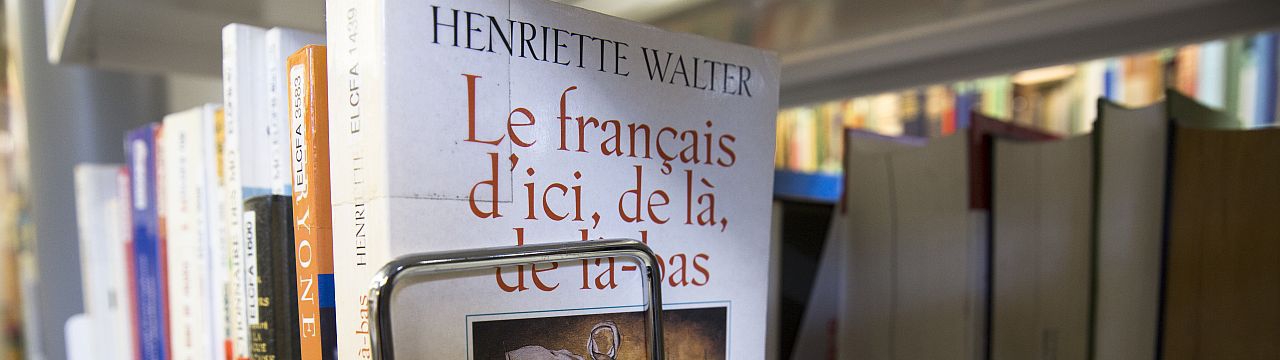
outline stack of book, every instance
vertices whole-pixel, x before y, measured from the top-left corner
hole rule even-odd
[[[660,273],[642,274],[632,260],[609,258],[522,265],[461,274],[401,288],[395,299],[396,352],[407,358],[641,358],[646,353],[643,308],[662,305],[669,358],[763,358],[765,344],[770,242],[770,167],[780,72],[776,57],[759,50],[660,30],[554,3],[504,1],[425,3],[332,0],[328,5],[328,35],[232,24],[223,29],[223,102],[175,113],[125,134],[126,164],[84,164],[75,170],[88,326],[92,351],[75,351],[99,359],[362,359],[371,357],[368,290],[375,271],[396,256],[422,252],[628,237],[646,243],[659,256]],[[638,293],[648,277],[660,277],[664,304],[644,304]]]
[[[1280,153],[1280,128],[1247,129],[1236,116],[1206,106],[1171,89],[1155,104],[1135,109],[1100,99],[1093,133],[1060,139],[1029,129],[1006,128],[995,132],[967,132],[919,144],[849,135],[847,191],[824,258],[828,286],[837,286],[835,308],[821,308],[806,327],[833,331],[807,333],[833,344],[825,355],[849,359],[970,359],[1085,358],[1108,359],[1193,358],[1261,359],[1275,354],[1280,330],[1280,262],[1280,229],[1269,222],[1280,203],[1280,168],[1273,159]],[[974,128],[985,122],[1016,126],[975,116]],[[819,345],[822,340],[798,339]]]

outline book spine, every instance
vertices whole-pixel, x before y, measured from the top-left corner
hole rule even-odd
[[[165,331],[164,286],[160,245],[159,222],[157,210],[156,141],[158,126],[151,124],[130,132],[127,137],[125,147],[129,163],[131,196],[132,244],[135,301],[139,360],[167,360],[167,335]]]
[[[272,194],[290,195],[292,191],[290,183],[289,165],[285,143],[289,137],[283,132],[288,123],[287,116],[283,111],[287,108],[284,84],[285,75],[283,68],[287,54],[283,54],[282,34],[277,27],[268,31],[265,41],[264,62],[267,81],[266,86],[267,121],[265,125],[267,131],[270,186]]]
[[[202,201],[201,206],[202,212],[200,229],[204,240],[201,245],[204,271],[208,274],[206,280],[206,305],[208,309],[208,323],[204,323],[211,359],[226,359],[228,352],[224,345],[229,336],[227,329],[227,258],[225,244],[222,240],[223,210],[223,190],[225,185],[221,165],[221,154],[223,142],[223,109],[218,105],[209,104],[203,107],[202,112],[204,117],[199,134],[204,144],[199,161],[204,181],[201,191]]]
[[[262,154],[256,147],[260,145],[256,117],[262,115],[261,99],[265,86],[257,86],[265,81],[259,63],[262,58],[264,29],[239,24],[231,24],[223,28],[224,143],[222,152],[224,172],[226,179],[224,202],[224,235],[228,251],[228,298],[231,303],[229,321],[231,359],[249,359],[249,324],[257,319],[252,318],[256,312],[256,302],[248,300],[255,284],[247,276],[246,267],[253,262],[246,258],[246,251],[243,236],[243,202],[247,197],[267,192],[253,185],[260,185],[259,159],[254,158]]]
[[[372,355],[367,308],[368,284],[373,275],[389,258],[387,235],[386,201],[371,198],[378,181],[385,180],[384,165],[375,160],[385,152],[385,139],[376,138],[384,110],[380,93],[381,65],[373,62],[383,46],[377,30],[382,9],[380,1],[329,0],[327,4],[327,38],[331,52],[327,66],[335,84],[346,84],[329,88],[331,99],[345,99],[329,103],[334,126],[344,130],[331,132],[329,142],[333,224],[333,258],[339,359],[370,359]]]
[[[1257,98],[1255,103],[1256,109],[1254,113],[1253,125],[1260,127],[1274,122],[1277,97],[1277,85],[1276,81],[1277,67],[1277,40],[1278,36],[1274,33],[1264,33],[1256,36],[1255,41],[1256,54],[1258,58],[1256,83],[1258,88],[1256,92]]]
[[[216,240],[214,246],[220,250],[220,256],[217,264],[214,264],[221,276],[219,283],[222,290],[221,295],[223,310],[223,316],[220,329],[221,341],[219,345],[224,353],[219,359],[232,360],[235,354],[235,349],[233,344],[235,319],[240,318],[242,314],[237,311],[239,303],[234,295],[243,293],[235,291],[237,283],[232,269],[233,249],[232,237],[228,236],[228,227],[239,222],[232,220],[231,212],[232,207],[228,200],[232,194],[232,187],[229,182],[227,169],[228,161],[226,146],[227,138],[225,115],[225,106],[216,113],[214,134],[217,187],[216,194],[219,201],[216,205],[219,216],[217,220],[218,227],[214,232]]]
[[[119,241],[114,247],[114,256],[122,267],[117,275],[122,289],[117,295],[119,311],[118,322],[114,325],[117,332],[124,335],[125,340],[120,342],[117,347],[119,359],[140,359],[140,354],[137,346],[140,340],[137,324],[137,304],[132,235],[133,227],[131,212],[132,206],[132,195],[130,189],[131,183],[129,166],[123,166],[117,171],[116,184],[120,198],[118,202],[113,205],[118,214],[117,220]]]
[[[118,359],[128,359],[132,354],[125,352],[130,332],[128,328],[122,328],[121,324],[128,324],[126,306],[120,297],[125,293],[127,283],[121,238],[123,229],[128,227],[124,223],[121,188],[117,182],[122,167],[118,165],[94,164],[79,164],[74,169],[76,208],[80,247],[81,269],[85,314],[90,322],[90,327],[98,336],[89,340],[100,353]]]
[[[1208,106],[1221,109],[1226,107],[1225,75],[1227,70],[1227,44],[1221,40],[1203,43],[1199,47],[1199,59],[1197,71],[1197,78],[1195,95],[1197,99]]]
[[[173,333],[169,319],[171,315],[169,276],[168,218],[167,214],[165,185],[167,181],[163,140],[165,136],[164,127],[162,123],[155,133],[155,183],[155,205],[157,216],[157,225],[159,262],[157,268],[159,272],[159,280],[161,284],[161,313],[165,315],[164,321],[162,322],[166,353],[166,359],[173,357]]]
[[[324,35],[288,28],[277,27],[266,31],[264,61],[266,78],[268,79],[266,93],[267,118],[266,129],[269,150],[270,188],[272,194],[287,195],[292,194],[289,138],[290,117],[289,112],[286,65],[287,58],[302,47],[311,44],[323,44]]]
[[[290,115],[295,243],[299,321],[301,355],[303,360],[333,360],[336,354],[336,326],[334,315],[332,225],[329,173],[329,141],[326,55],[325,46],[312,45],[304,47],[288,58],[287,66],[289,75],[288,87]]]
[[[202,332],[205,321],[200,315],[205,309],[202,303],[205,274],[202,270],[200,246],[204,241],[198,227],[199,218],[202,214],[198,207],[202,177],[195,173],[201,168],[197,162],[199,152],[202,146],[198,138],[197,118],[193,118],[191,113],[178,113],[164,118],[164,135],[161,139],[162,170],[166,177],[161,190],[165,220],[165,234],[175,240],[166,248],[172,257],[167,264],[167,272],[173,275],[167,279],[172,305],[169,322],[172,345],[170,359],[194,359],[208,357],[208,350],[203,348],[202,340],[208,335]]]
[[[1224,106],[1227,112],[1233,116],[1239,116],[1241,112],[1240,106],[1241,100],[1241,75],[1247,62],[1245,39],[1241,38],[1227,40],[1225,60],[1226,67],[1226,71],[1224,79]]]
[[[257,291],[250,300],[257,303],[257,322],[251,323],[251,355],[254,360],[298,359],[298,313],[296,303],[291,300],[296,298],[293,223],[290,197],[278,195],[265,195],[248,199],[244,204],[244,219],[246,239],[246,248],[252,247],[257,261],[256,265],[249,268],[248,273],[257,283]]]

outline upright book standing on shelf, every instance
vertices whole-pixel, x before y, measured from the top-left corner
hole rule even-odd
[[[1053,136],[973,113],[968,131],[932,141],[921,148],[862,150],[851,139],[847,164],[846,203],[849,207],[845,228],[850,240],[845,295],[848,300],[840,326],[849,348],[841,348],[841,358],[885,358],[972,359],[985,357],[989,276],[990,142],[997,137],[1042,141]]]
[[[251,320],[249,313],[256,313],[256,303],[246,300],[254,296],[245,272],[250,263],[246,260],[243,235],[243,200],[252,195],[264,193],[270,185],[256,164],[264,160],[258,156],[262,153],[254,146],[268,143],[252,130],[257,116],[264,116],[267,111],[262,101],[262,87],[257,86],[265,77],[260,63],[264,58],[263,51],[265,31],[259,28],[240,24],[231,24],[223,28],[223,79],[224,117],[222,131],[223,143],[220,162],[224,175],[223,218],[224,224],[222,233],[228,256],[227,303],[228,313],[226,325],[228,337],[225,345],[232,359],[246,359],[250,357],[249,340],[249,328]]]
[[[246,249],[253,255],[245,258],[257,259],[255,266],[249,268],[248,276],[257,288],[256,297],[248,299],[257,303],[258,311],[255,315],[259,320],[250,324],[250,353],[254,359],[300,359],[298,348],[299,337],[296,298],[296,275],[294,262],[293,220],[290,197],[279,195],[263,195],[251,198],[244,203],[244,215]]]
[[[264,39],[264,72],[266,80],[265,103],[267,110],[264,125],[268,142],[264,152],[269,160],[271,194],[290,195],[292,191],[291,162],[289,141],[290,113],[288,98],[288,86],[289,78],[286,67],[287,58],[305,45],[324,43],[324,35],[288,28],[276,27],[266,31]]]
[[[333,197],[335,266],[340,358],[366,358],[370,350],[365,306],[372,273],[395,256],[418,252],[613,237],[644,240],[662,257],[668,356],[749,359],[764,357],[770,198],[774,121],[777,110],[778,68],[776,57],[758,50],[660,30],[546,1],[329,1],[330,93],[334,129],[330,139]],[[566,351],[583,355],[592,324],[578,326],[584,319],[615,320],[625,334],[639,334],[637,306],[601,310],[600,306],[634,305],[639,276],[627,263],[585,261],[505,269],[467,281],[448,281],[448,291],[430,291],[431,286],[401,288],[398,305],[413,308],[391,324],[399,337],[397,350],[421,358],[492,358],[515,353],[522,345],[557,347],[551,341],[564,341]],[[621,353],[644,342],[623,339]],[[566,333],[539,345],[534,339]]]
[[[283,61],[285,55],[268,56],[267,52],[268,30],[241,24],[230,24],[223,28],[223,82],[225,114],[223,130],[224,140],[221,163],[225,177],[224,215],[225,219],[224,240],[227,244],[229,269],[228,290],[229,311],[227,331],[234,359],[250,357],[250,327],[260,322],[258,303],[244,300],[257,298],[256,280],[249,275],[257,263],[257,259],[247,257],[249,250],[244,242],[243,201],[255,196],[271,194],[286,195],[291,192],[291,184],[286,133],[282,130],[288,128],[288,118],[284,114],[283,103],[276,103],[281,108],[272,108],[271,81],[284,81],[283,75],[275,76],[269,75],[267,61]],[[273,42],[282,47],[295,45],[311,37],[287,30],[278,30],[272,33]]]
[[[337,335],[334,302],[332,223],[329,171],[329,129],[326,57],[325,46],[308,45],[289,57],[287,62],[290,124],[290,151],[293,173],[293,200],[297,281],[300,347],[302,360],[334,359],[336,355]]]
[[[1164,205],[1168,122],[1162,104],[1136,109],[1125,109],[1106,101],[1100,101],[1099,117],[1094,129],[1094,189],[1095,193],[1093,241],[1095,252],[1092,328],[1092,357],[1099,360],[1155,358],[1159,299],[1161,252]]]
[[[1160,354],[1165,359],[1267,359],[1280,353],[1280,306],[1280,228],[1275,225],[1275,214],[1280,213],[1280,165],[1275,161],[1280,153],[1280,129],[1240,130],[1234,119],[1203,107],[1176,93],[1167,95],[1168,115],[1175,124],[1171,136],[1166,262],[1163,267],[1162,310]]]
[[[169,319],[172,349],[170,359],[222,359],[224,355],[222,320],[224,319],[223,288],[220,275],[225,271],[223,264],[224,254],[218,240],[220,198],[215,162],[215,118],[220,110],[217,105],[209,104],[166,116],[163,121],[164,135],[161,140],[164,172],[167,176],[162,188],[164,205],[167,242],[170,309]]]
[[[976,227],[969,210],[966,136],[959,135],[938,139],[921,148],[869,154],[852,154],[848,157],[846,202],[849,206],[845,228],[850,241],[851,265],[845,297],[851,300],[844,312],[843,338],[851,339],[849,349],[840,350],[843,359],[869,358],[970,359],[977,354],[981,316],[968,308],[973,299],[981,299],[981,291],[971,286],[976,268],[985,264],[971,255]]]
[[[74,168],[77,219],[80,241],[80,252],[85,314],[89,320],[94,336],[89,340],[94,358],[123,360],[135,358],[132,319],[130,278],[126,245],[129,237],[127,177],[124,166],[103,164],[80,164]]]
[[[1028,143],[1011,140],[996,140],[993,148],[992,241],[991,358],[996,360],[1037,358],[1084,359],[1088,354],[1092,246],[1090,241],[1092,213],[1092,135],[1086,135],[1065,140]]]
[[[132,231],[132,265],[135,305],[137,350],[141,360],[159,360],[168,359],[167,315],[164,246],[160,233],[157,153],[157,136],[160,130],[160,125],[150,124],[133,130],[126,135],[125,150],[129,171],[130,189],[130,215]]]

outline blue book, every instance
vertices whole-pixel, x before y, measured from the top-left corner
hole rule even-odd
[[[957,92],[955,104],[955,111],[956,123],[955,128],[958,133],[960,130],[969,128],[972,119],[972,113],[980,102],[980,98],[981,94],[975,91],[967,91],[965,92]]]
[[[1108,59],[1106,63],[1103,82],[1104,86],[1103,96],[1108,99],[1114,102],[1122,102],[1123,98],[1123,72],[1122,65],[1119,59]]]
[[[1254,37],[1255,47],[1254,45],[1257,66],[1256,95],[1254,119],[1248,119],[1253,126],[1264,126],[1275,122],[1277,94],[1277,48],[1280,37],[1275,33],[1263,33]]]
[[[157,207],[157,156],[156,137],[160,128],[158,124],[148,124],[128,132],[124,144],[130,176],[129,185],[131,200],[132,257],[136,334],[137,347],[140,360],[163,360],[168,358],[167,314],[164,243],[160,235],[159,213]]]

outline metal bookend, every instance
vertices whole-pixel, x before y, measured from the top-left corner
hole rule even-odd
[[[661,277],[655,270],[659,260],[644,243],[629,239],[610,239],[608,240],[582,241],[427,253],[406,255],[393,260],[376,273],[371,284],[368,304],[370,327],[370,337],[374,360],[393,360],[395,355],[392,341],[391,326],[392,315],[389,309],[394,288],[403,280],[434,274],[525,264],[609,257],[627,257],[635,259],[641,264],[644,276],[649,280],[644,283],[646,321],[649,359],[663,360]]]

